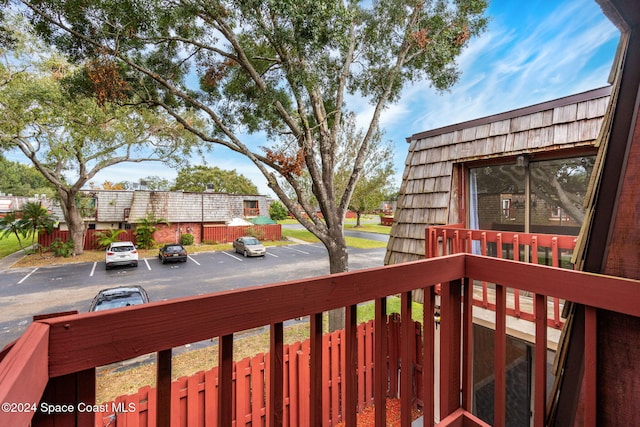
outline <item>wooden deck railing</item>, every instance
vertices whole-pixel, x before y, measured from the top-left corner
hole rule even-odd
[[[460,225],[428,227],[426,233],[426,254],[428,258],[458,253],[472,253],[523,262],[573,269],[570,259],[577,242],[576,236],[508,232],[493,230],[477,230],[465,229]],[[509,302],[507,308],[508,315],[530,321],[535,321],[535,314],[533,310],[534,295],[526,295],[525,305],[521,289],[512,289],[509,295]],[[492,285],[483,280],[476,288],[480,292],[474,292],[474,306],[495,310],[496,306]],[[558,298],[552,298],[552,308],[548,322],[550,327],[561,329],[564,323],[561,317],[561,306],[565,302]]]
[[[354,367],[357,363],[356,303],[375,300],[374,341],[374,400],[376,408],[384,408],[384,393],[388,380],[384,362],[386,336],[382,333],[387,296],[400,294],[403,336],[411,336],[411,290],[422,289],[425,296],[423,361],[424,425],[432,426],[437,414],[441,425],[486,426],[471,414],[472,321],[473,307],[469,297],[473,280],[495,283],[496,307],[494,425],[505,426],[506,316],[506,294],[509,287],[535,294],[535,342],[546,344],[535,347],[533,424],[543,427],[546,407],[547,323],[547,298],[558,298],[573,301],[586,306],[585,346],[585,425],[595,426],[596,388],[596,329],[598,308],[640,317],[640,282],[463,253],[408,263],[226,292],[153,303],[110,311],[72,315],[36,321],[5,355],[0,364],[0,401],[5,405],[0,413],[0,426],[85,426],[92,425],[94,413],[77,411],[79,404],[90,405],[95,402],[95,368],[157,351],[156,413],[150,415],[157,426],[171,426],[171,348],[219,336],[218,414],[212,425],[232,426],[233,333],[268,324],[271,332],[267,413],[268,425],[282,426],[283,402],[283,321],[310,314],[309,398],[310,402],[308,420],[301,421],[301,425],[321,426],[323,402],[321,384],[323,380],[322,312],[344,306],[346,322],[343,347],[346,372],[341,402],[345,426],[356,426],[358,379]],[[413,391],[410,340],[404,340],[400,351],[401,367],[400,394],[402,426],[410,427]],[[441,284],[439,341],[435,341],[435,284]],[[25,404],[44,405],[54,413],[34,415]],[[385,411],[376,411],[376,426],[385,426]],[[442,379],[436,387],[434,374],[437,369]],[[440,355],[438,367],[434,364],[436,351]]]

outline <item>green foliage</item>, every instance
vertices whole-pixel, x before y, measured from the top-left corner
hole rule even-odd
[[[21,249],[23,248],[21,238],[26,238],[26,230],[22,228],[19,219],[17,212],[8,212],[4,217],[0,219],[0,229],[2,233],[2,239],[7,238],[12,235],[16,240]]]
[[[125,230],[119,229],[110,229],[102,231],[96,233],[96,237],[97,237],[96,241],[99,247],[104,249],[108,247],[112,243],[119,241],[119,235],[125,232]]]
[[[36,194],[45,194],[49,197],[53,196],[55,190],[49,181],[38,171],[32,166],[17,162],[7,160],[0,154],[0,168],[3,172],[3,178],[0,182],[0,192],[17,196],[33,196]]]
[[[224,170],[217,167],[210,167],[199,165],[185,168],[180,170],[173,186],[172,190],[180,190],[192,192],[203,192],[207,190],[219,193],[240,194],[253,195],[258,194],[258,189],[249,179],[233,170]]]
[[[194,241],[194,236],[191,234],[181,234],[181,236],[180,240],[181,244],[186,246],[193,245]]]
[[[248,227],[245,231],[246,236],[251,236],[256,238],[259,240],[264,240],[265,236],[263,229],[257,227],[251,226],[252,227]]]
[[[286,219],[288,216],[288,211],[286,207],[281,203],[277,201],[273,201],[269,207],[269,213],[272,220],[278,221]]]
[[[149,213],[136,227],[134,231],[134,235],[136,236],[136,242],[139,247],[143,249],[149,249],[154,247],[156,243],[154,239],[153,240],[153,235],[156,230],[156,225],[160,223],[167,223],[166,220],[156,218],[153,213]]]
[[[49,248],[54,254],[55,257],[62,257],[66,258],[72,255],[74,246],[72,241],[64,242],[57,237],[51,244]]]

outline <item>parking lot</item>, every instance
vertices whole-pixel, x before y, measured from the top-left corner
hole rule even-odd
[[[117,286],[134,284],[144,286],[152,301],[157,301],[280,282],[327,274],[329,270],[327,251],[320,243],[268,247],[266,256],[245,258],[231,250],[190,254],[186,263],[171,263],[163,264],[156,258],[140,258],[138,267],[120,267],[106,270],[104,262],[73,264],[50,267],[10,269],[0,273],[0,348],[18,337],[31,321],[33,315],[74,310],[86,312],[93,297],[100,289]],[[385,249],[349,249],[350,270],[379,266],[383,265]]]

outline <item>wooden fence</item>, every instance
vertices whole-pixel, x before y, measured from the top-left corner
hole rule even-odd
[[[252,235],[261,240],[266,240],[273,241],[282,239],[281,224],[269,224],[265,225],[239,226],[228,226],[224,225],[207,227],[203,227],[204,233],[202,243],[226,243],[231,242],[238,237],[246,235]],[[63,242],[67,242],[69,238],[69,232],[66,230],[55,230],[51,233],[39,233],[38,238],[38,244],[44,248],[49,247],[57,239]],[[97,233],[105,230],[97,230],[89,229],[85,235],[84,250],[91,250],[100,249],[97,240]],[[118,240],[136,242],[135,234],[133,230],[124,230],[124,232],[118,236]]]
[[[205,243],[224,243],[231,242],[240,236],[251,235],[261,240],[273,241],[282,239],[282,232],[280,224],[268,224],[266,225],[236,226],[228,226],[224,225],[216,226],[208,226],[203,228],[203,234],[202,241]]]
[[[65,230],[55,230],[51,233],[38,233],[38,244],[45,248],[49,247],[56,239],[66,243],[69,239],[69,231]],[[98,230],[88,229],[85,236],[84,249],[87,250],[94,250],[99,248],[97,241],[98,238],[97,233],[104,230]],[[123,230],[124,232],[118,236],[118,240],[123,241],[131,241],[135,243],[135,236],[132,230]]]
[[[214,426],[217,420],[218,388],[218,367],[199,372],[191,376],[179,378],[172,383],[171,394],[171,426]],[[269,403],[269,378],[268,373],[269,353],[250,357],[234,363],[233,370],[233,388],[234,426],[269,426],[266,414]],[[309,397],[310,393],[309,354],[310,340],[284,346],[284,404],[283,425],[293,427],[307,424],[309,419]],[[138,393],[119,397],[113,401],[100,405],[106,410],[95,414],[96,427],[156,426],[156,389],[148,386],[140,389]],[[344,391],[341,368],[345,365],[344,358],[342,331],[323,335],[323,406],[323,425],[330,426],[342,421],[341,397]],[[358,325],[358,411],[373,404],[374,322],[369,322]],[[387,320],[387,362],[389,370],[387,397],[399,396],[400,342],[400,316],[392,313]],[[422,406],[422,343],[421,324],[415,321],[415,334],[412,341],[413,345],[414,405]]]

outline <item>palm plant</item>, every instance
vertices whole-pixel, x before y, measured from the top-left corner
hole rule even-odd
[[[96,241],[100,248],[107,248],[110,244],[119,241],[118,236],[126,231],[125,230],[119,229],[111,229],[96,233],[97,240]]]
[[[4,217],[0,219],[0,231],[2,234],[2,238],[5,238],[11,235],[15,235],[17,239],[19,245],[21,249],[24,249],[21,238],[21,235],[24,239],[26,236],[23,229],[20,227],[18,214],[14,211],[7,213]]]
[[[18,221],[17,227],[21,229],[25,237],[31,236],[31,245],[35,246],[35,240],[39,232],[51,233],[56,223],[56,218],[39,202],[26,202],[21,209],[21,217]]]

